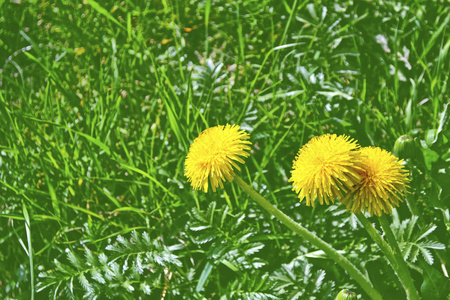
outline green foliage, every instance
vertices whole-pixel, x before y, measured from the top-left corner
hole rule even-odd
[[[305,258],[300,257],[295,259],[288,264],[283,264],[279,270],[275,271],[271,278],[274,283],[273,286],[278,295],[290,299],[325,299],[332,298],[335,282],[325,280],[326,271],[320,270],[314,270],[313,265],[309,263]]]
[[[232,182],[212,194],[192,191],[184,176],[184,160],[190,144],[205,127],[234,122],[251,133],[252,151],[240,175],[277,207],[341,251],[359,267],[383,294],[402,298],[403,290],[389,266],[355,219],[337,204],[312,208],[299,203],[288,182],[293,160],[300,146],[312,137],[326,132],[353,136],[363,146],[376,145],[390,151],[398,137],[407,134],[413,138],[417,153],[404,161],[410,172],[410,192],[399,208],[392,227],[424,298],[442,299],[446,280],[441,267],[448,268],[449,222],[450,143],[448,93],[450,8],[439,1],[273,1],[214,0],[202,1],[84,1],[0,1],[0,299],[63,298],[86,298],[243,299],[270,299],[292,297],[334,298],[342,287],[350,287],[361,299],[366,297],[353,280],[324,255],[294,235],[249,200]]]
[[[397,212],[393,212],[393,221],[392,225],[393,231],[402,252],[405,260],[410,260],[413,264],[417,259],[420,253],[426,262],[431,265],[434,261],[432,254],[430,249],[445,249],[445,245],[427,238],[437,227],[435,224],[428,224],[416,231],[418,216],[412,216],[411,219],[407,219],[400,222]]]
[[[434,268],[431,267],[427,264],[422,262],[420,265],[423,271],[423,275],[424,279],[421,288],[421,292],[423,296],[423,299],[444,299],[449,297],[450,293],[450,288],[448,284],[448,278]]]
[[[133,230],[130,241],[119,235],[115,244],[110,244],[105,249],[113,253],[108,256],[104,253],[95,254],[86,247],[84,257],[67,248],[67,262],[62,262],[56,259],[54,261],[55,268],[38,274],[41,279],[38,288],[38,292],[45,291],[49,293],[49,299],[55,299],[65,297],[72,299],[86,298],[91,299],[96,299],[101,295],[109,299],[124,297],[129,300],[150,295],[153,289],[160,289],[164,286],[167,275],[181,263],[173,252],[179,249],[179,245],[167,247],[157,240],[152,240],[145,231],[141,236]]]
[[[215,208],[217,203],[211,202],[206,211],[202,212],[194,208],[192,212],[192,216],[196,221],[187,223],[187,229],[194,232],[192,236],[194,243],[200,245],[206,244],[210,246],[209,251],[205,253],[209,261],[216,263],[222,263],[234,271],[252,268],[259,268],[264,266],[265,262],[258,259],[249,259],[252,255],[260,251],[265,245],[261,243],[248,241],[257,233],[244,223],[245,215],[242,213],[232,217],[233,221],[228,220],[229,214],[229,206],[224,206],[216,213]]]
[[[221,300],[232,299],[261,300],[280,299],[275,294],[271,288],[269,280],[269,276],[267,273],[263,273],[259,270],[254,270],[254,273],[250,275],[244,273],[242,277],[228,282],[226,292],[223,293],[220,298]]]
[[[200,211],[195,208],[192,211],[192,222],[187,223],[187,230],[191,231],[191,236],[193,243],[202,247],[199,249],[208,249],[204,254],[205,263],[200,268],[202,269],[196,289],[197,293],[203,290],[206,283],[212,272],[231,272],[226,276],[230,282],[236,277],[235,284],[231,284],[230,288],[240,290],[244,290],[239,285],[243,284],[240,278],[245,277],[246,271],[252,270],[253,272],[265,266],[266,262],[256,255],[264,246],[264,243],[252,241],[258,233],[245,223],[245,214],[241,213],[234,216],[230,215],[228,206],[224,205],[221,209],[216,211],[216,202],[211,202],[205,212]],[[222,264],[227,270],[223,270]]]

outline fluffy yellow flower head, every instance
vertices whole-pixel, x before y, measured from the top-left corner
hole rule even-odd
[[[227,180],[232,181],[235,175],[233,168],[240,169],[236,162],[244,164],[244,160],[239,156],[248,157],[249,153],[245,151],[250,149],[251,142],[245,140],[249,138],[249,134],[243,130],[239,130],[240,126],[227,124],[226,126],[220,125],[204,130],[194,141],[191,145],[185,163],[185,175],[195,190],[201,190],[208,192],[208,178],[214,193],[219,184],[223,189],[223,181]]]
[[[359,152],[354,150],[358,149],[359,145],[352,139],[346,136],[338,136],[334,134],[326,134],[321,136],[315,137],[300,149],[296,158],[293,163],[292,177],[288,180],[293,183],[293,190],[297,193],[300,200],[306,199],[306,204],[314,206],[315,199],[318,198],[320,204],[332,202],[337,198],[343,199],[343,192],[345,193],[355,185],[359,184],[361,180],[360,171],[361,158]]]
[[[398,206],[399,202],[406,191],[408,179],[408,171],[404,169],[397,157],[387,151],[377,147],[366,147],[359,149],[363,160],[362,167],[360,174],[362,178],[360,185],[344,199],[341,202],[346,205],[347,209],[353,212],[363,212],[367,211],[372,215],[381,216],[382,212],[392,214],[392,206]]]

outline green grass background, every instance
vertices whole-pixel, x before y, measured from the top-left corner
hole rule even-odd
[[[7,299],[90,297],[121,299],[136,299],[150,293],[151,299],[295,299],[330,299],[347,286],[364,298],[364,293],[344,271],[265,213],[231,182],[215,193],[193,192],[184,175],[184,161],[190,145],[202,130],[220,124],[237,124],[251,134],[252,150],[240,175],[274,204],[348,256],[370,278],[387,299],[404,299],[404,293],[382,256],[352,215],[339,205],[311,208],[299,202],[288,181],[295,154],[311,137],[325,133],[347,134],[364,146],[378,146],[390,151],[398,137],[406,133],[414,137],[417,153],[405,163],[411,174],[411,192],[397,211],[397,225],[415,215],[418,219],[413,232],[420,232],[430,224],[436,224],[428,241],[447,245],[447,249],[428,249],[432,261],[415,248],[420,255],[411,261],[413,278],[424,299],[447,298],[439,287],[446,282],[441,265],[448,266],[449,222],[449,131],[448,126],[450,5],[445,1],[248,1],[242,0],[166,1],[22,1],[0,1],[0,298]],[[414,239],[412,235],[405,237],[405,246]],[[107,289],[100,278],[113,285]],[[142,238],[142,247],[132,244]],[[142,260],[143,272],[137,267]]]

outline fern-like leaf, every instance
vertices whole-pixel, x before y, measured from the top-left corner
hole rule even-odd
[[[140,234],[132,232],[130,239],[118,235],[115,243],[106,246],[106,251],[113,252],[109,256],[104,253],[96,255],[89,249],[85,247],[84,260],[79,257],[83,257],[71,249],[67,251],[67,260],[64,262],[54,259],[55,269],[44,271],[39,274],[40,281],[36,290],[40,293],[46,290],[49,291],[51,299],[61,298],[74,299],[84,298],[93,299],[100,297],[134,299],[150,294],[153,288],[160,288],[167,271],[181,266],[179,258],[171,252],[181,248],[178,244],[171,247],[167,247],[157,240],[151,240],[147,233]]]
[[[428,240],[428,236],[437,228],[435,224],[429,224],[417,230],[417,225],[418,217],[414,216],[401,222],[399,220],[398,214],[395,210],[393,213],[393,222],[391,226],[394,234],[400,246],[404,259],[412,262],[416,262],[420,254],[428,264],[433,264],[434,261],[432,253],[429,249],[445,249],[445,245],[432,240]]]

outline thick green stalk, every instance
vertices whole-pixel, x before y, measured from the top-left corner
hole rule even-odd
[[[378,219],[386,235],[388,241],[393,250],[393,253],[397,262],[397,267],[396,271],[405,288],[408,300],[416,300],[421,299],[416,289],[412,278],[407,265],[401,253],[399,246],[391,229],[388,221],[385,214],[378,218]]]
[[[382,298],[380,294],[373,286],[370,282],[353,264],[330,245],[302,226],[294,221],[289,217],[277,208],[275,207],[263,197],[255,191],[245,182],[238,176],[235,176],[234,181],[255,201],[259,204],[272,215],[289,228],[318,248],[323,251],[332,259],[344,269],[348,272],[348,273],[363,289],[371,299],[381,300]]]
[[[390,263],[391,263],[394,270],[397,270],[397,262],[391,248],[390,247],[377,231],[369,220],[361,213],[357,213],[355,214],[366,230],[372,239],[379,247],[386,256]]]
[[[403,273],[399,273],[399,266],[397,261],[391,248],[381,236],[378,231],[377,231],[369,220],[361,213],[355,214],[364,227],[367,232],[375,243],[376,243],[387,258],[392,267],[396,273],[406,293],[408,293],[407,289],[404,283]]]

